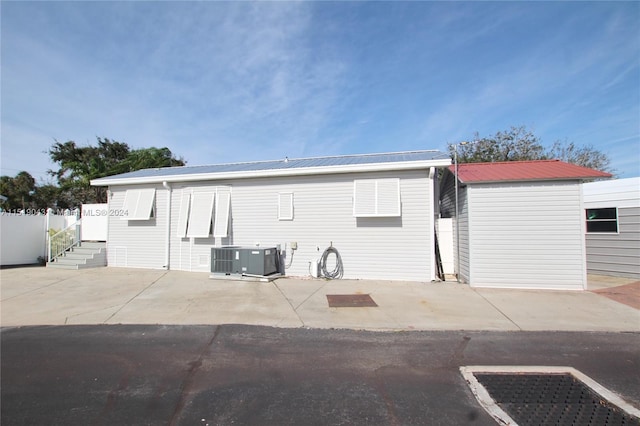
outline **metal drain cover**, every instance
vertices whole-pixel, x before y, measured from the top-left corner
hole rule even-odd
[[[349,294],[345,295],[326,295],[328,301],[329,307],[376,307],[378,306],[372,298],[367,294]]]
[[[515,367],[495,367],[493,372],[490,367],[462,367],[461,371],[471,386],[479,401],[495,418],[504,424],[533,425],[640,425],[640,419],[638,410],[628,405],[618,397],[581,373],[569,367],[547,367],[525,368]]]

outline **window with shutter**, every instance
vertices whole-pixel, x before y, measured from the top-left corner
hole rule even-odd
[[[194,192],[192,196],[187,229],[187,237],[205,238],[210,237],[215,193],[211,192]]]
[[[178,220],[177,231],[177,236],[180,238],[185,238],[187,235],[187,230],[190,208],[191,193],[187,190],[182,190],[182,197],[180,203],[180,208]]]
[[[144,189],[126,190],[125,197],[123,208],[123,220],[148,220],[154,216],[155,189],[151,188],[152,189]]]
[[[230,201],[231,193],[229,188],[218,188],[217,193],[217,199],[215,209],[215,217],[213,235],[220,238],[228,236],[228,228],[230,208]]]
[[[353,213],[355,217],[396,217],[401,216],[400,191],[399,179],[394,178],[388,179],[370,179],[354,180]]]

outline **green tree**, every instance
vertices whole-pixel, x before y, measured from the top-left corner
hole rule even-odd
[[[31,203],[32,207],[40,211],[46,210],[48,208],[71,208],[74,207],[65,202],[59,187],[53,184],[48,183],[46,184],[36,184],[35,190],[32,196],[32,201]]]
[[[75,206],[85,203],[106,202],[106,188],[94,188],[89,185],[91,179],[109,175],[119,162],[125,161],[130,151],[129,145],[104,138],[98,138],[98,146],[78,146],[73,140],[62,143],[56,141],[48,152],[51,160],[60,167],[56,170],[49,170],[49,174],[56,178],[61,191],[63,203]]]
[[[128,144],[97,137],[97,146],[78,146],[73,140],[62,143],[56,141],[48,152],[51,160],[60,167],[56,170],[49,170],[49,174],[56,178],[61,191],[60,198],[65,207],[78,206],[83,203],[101,203],[107,201],[107,190],[103,187],[91,187],[90,180],[98,178],[148,168],[179,166],[185,165],[185,161],[181,158],[176,158],[168,148],[155,148],[131,149]]]
[[[26,171],[20,171],[15,177],[5,176],[0,176],[0,194],[8,198],[2,204],[3,210],[14,210],[32,208],[32,197],[35,191],[36,187],[35,179]]]
[[[123,162],[116,166],[113,170],[119,173],[129,172],[146,168],[180,166],[186,165],[182,159],[176,159],[168,148],[160,148],[150,147],[152,148],[140,149],[131,151]]]
[[[559,159],[566,162],[606,172],[612,172],[608,155],[596,149],[592,146],[578,146],[572,142],[564,142],[556,141],[550,148],[545,148],[537,136],[524,126],[512,127],[506,131],[500,131],[489,137],[480,137],[477,131],[472,142],[463,142],[456,144],[448,143],[448,149],[453,159],[456,146],[458,163],[491,162],[541,160],[550,159]]]

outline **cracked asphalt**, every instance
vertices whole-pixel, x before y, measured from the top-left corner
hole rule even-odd
[[[62,326],[5,327],[1,331],[1,425],[234,425],[493,425],[494,421],[478,404],[458,370],[461,365],[549,365],[572,366],[614,392],[636,407],[640,406],[639,360],[640,334],[601,332],[439,331],[385,332],[299,328],[291,329],[241,325],[88,325]]]

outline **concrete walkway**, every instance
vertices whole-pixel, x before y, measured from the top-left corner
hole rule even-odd
[[[362,280],[339,280],[333,281],[285,278],[268,283],[262,282],[213,280],[205,273],[135,269],[101,268],[76,271],[56,270],[51,268],[27,267],[0,270],[1,326],[85,324],[241,324],[283,327],[338,328],[375,330],[530,330],[640,332],[640,310],[609,297],[614,293],[620,300],[620,292],[610,290],[623,286],[635,294],[639,290],[634,280],[594,276],[590,278],[590,291],[579,292],[559,291],[478,289],[454,282],[433,283]],[[379,306],[374,308],[329,308],[326,294],[369,294]]]

